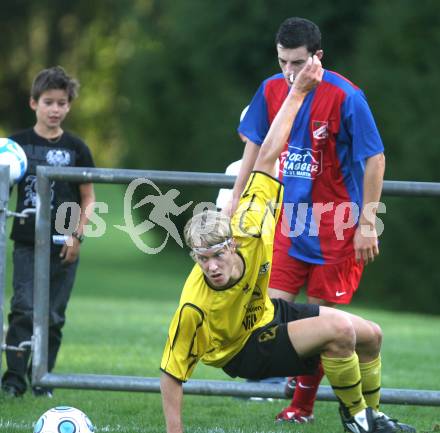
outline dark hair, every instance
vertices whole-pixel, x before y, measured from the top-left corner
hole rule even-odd
[[[31,97],[37,102],[43,92],[54,89],[65,90],[67,93],[69,103],[78,96],[79,82],[75,79],[69,76],[61,66],[55,66],[41,71],[37,74],[32,84],[31,91]]]
[[[321,33],[318,26],[312,22],[306,19],[297,17],[292,17],[286,19],[280,26],[276,35],[275,43],[289,49],[305,46],[310,53],[314,53],[321,48]]]

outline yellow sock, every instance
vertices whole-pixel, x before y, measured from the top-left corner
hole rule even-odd
[[[376,359],[370,362],[366,363],[359,363],[361,377],[362,379],[362,392],[368,406],[378,411],[379,409],[380,396],[381,378],[381,359],[380,355]]]
[[[352,416],[356,414],[367,407],[366,402],[362,394],[361,379],[358,357],[354,352],[349,358],[331,358],[321,355],[322,366],[336,396],[349,411]]]

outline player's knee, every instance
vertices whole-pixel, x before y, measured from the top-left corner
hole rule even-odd
[[[373,350],[378,353],[380,352],[382,341],[383,335],[381,327],[377,324],[373,322],[370,322],[371,332],[372,336],[371,337],[371,342]]]
[[[351,322],[348,317],[341,315],[336,315],[332,317],[330,323],[332,337],[333,335],[331,346],[332,351],[338,352],[350,352],[354,350],[356,342],[356,336],[355,331]]]
[[[33,310],[24,308],[22,309],[18,309],[10,312],[9,316],[8,317],[9,321],[9,325],[10,327],[14,325],[23,326],[29,327],[30,329],[32,328],[33,318]]]

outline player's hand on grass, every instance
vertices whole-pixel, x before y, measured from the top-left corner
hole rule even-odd
[[[357,262],[361,261],[366,265],[371,262],[373,262],[376,256],[379,255],[378,238],[376,229],[374,225],[370,224],[364,224],[360,223],[356,230],[354,238],[354,243],[355,257]]]

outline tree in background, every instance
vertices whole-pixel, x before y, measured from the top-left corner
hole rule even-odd
[[[49,0],[37,2],[17,0],[0,2],[0,20],[2,24],[2,36],[0,40],[0,57],[2,61],[0,76],[2,95],[0,102],[0,132],[5,135],[34,122],[32,110],[25,110],[29,96],[28,91],[33,76],[40,70],[47,67],[60,64],[81,82],[81,98],[66,127],[74,129],[90,143],[99,165],[109,166],[118,164],[125,149],[121,146],[122,138],[117,107],[123,106],[124,98],[117,92],[120,78],[119,72],[131,51],[125,46],[126,36],[130,31],[129,24],[124,19],[124,2],[113,2],[112,7],[105,0],[87,1]]]
[[[425,0],[415,3],[409,0],[386,2],[375,0],[371,8],[365,25],[359,29],[354,71],[367,90],[369,101],[374,110],[385,145],[387,158],[386,179],[422,181],[440,181],[438,168],[439,150],[435,133],[438,123],[440,84],[440,62],[432,47],[440,42],[440,3],[435,0]],[[385,198],[387,213],[382,217],[386,226],[381,241],[381,257],[366,274],[365,284],[369,289],[359,292],[361,299],[373,293],[385,306],[438,313],[440,302],[437,289],[440,285],[440,274],[436,272],[440,231],[439,213],[440,205],[438,198]]]
[[[267,2],[263,0],[249,1],[226,0],[215,4],[201,0],[186,1],[162,1],[149,9],[132,13],[136,28],[130,38],[137,41],[135,51],[126,66],[126,73],[138,76],[138,80],[125,80],[121,90],[130,100],[123,123],[133,151],[126,155],[125,163],[129,165],[167,169],[214,171],[222,171],[230,161],[241,156],[243,146],[236,133],[240,111],[248,104],[257,84],[269,74],[280,72],[276,60],[274,37],[280,21],[293,14],[313,17],[327,34],[328,48],[327,66],[337,65],[338,50],[351,57],[354,47],[355,38],[347,38],[347,34],[354,34],[369,2],[338,0],[329,4],[323,1],[318,5],[305,0],[296,1],[294,6],[286,1]],[[344,40],[343,49],[338,45]]]
[[[222,172],[229,163],[242,155],[243,145],[236,132],[240,112],[250,101],[257,85],[264,77],[279,72],[274,39],[279,23],[293,13],[304,16],[313,16],[332,37],[325,38],[335,43],[328,47],[327,65],[336,65],[338,45],[346,37],[346,33],[354,33],[356,26],[362,19],[362,13],[368,2],[338,0],[329,5],[323,1],[319,7],[305,0],[295,1],[295,10],[285,1],[268,2],[263,0],[247,1],[226,0],[215,4],[200,0],[186,1],[162,1],[131,15],[136,25],[130,39],[136,42],[136,51],[126,65],[124,74],[138,76],[138,79],[123,81],[121,91],[130,102],[123,116],[124,135],[132,146],[123,163],[128,167],[191,171]],[[216,190],[204,188],[184,188],[182,199],[198,201],[215,201]],[[344,44],[344,55],[351,52],[354,43],[349,39]],[[187,213],[180,216],[180,227],[188,217]]]
[[[436,129],[440,89],[437,47],[440,36],[440,3],[436,0],[391,0],[387,2],[376,0],[295,1],[229,0],[215,3],[199,0],[78,0],[74,2],[66,0],[5,0],[0,3],[1,36],[0,41],[0,87],[0,133],[4,135],[33,122],[31,110],[25,110],[30,81],[38,70],[59,63],[82,81],[81,95],[66,127],[77,131],[90,144],[99,166],[149,169],[222,172],[229,162],[241,156],[243,146],[236,133],[239,114],[263,78],[279,70],[275,56],[274,35],[281,21],[288,16],[308,17],[319,24],[324,36],[324,67],[343,73],[365,90],[385,143],[387,159],[386,179],[438,181]],[[381,257],[367,271],[357,298],[365,302],[373,296],[384,306],[438,312],[440,304],[436,289],[440,283],[436,268],[439,205],[437,199],[384,197],[388,213],[384,216],[385,232],[381,239]],[[213,200],[216,192],[207,188],[184,188],[181,200]],[[422,295],[414,297],[414,290],[420,290]]]

